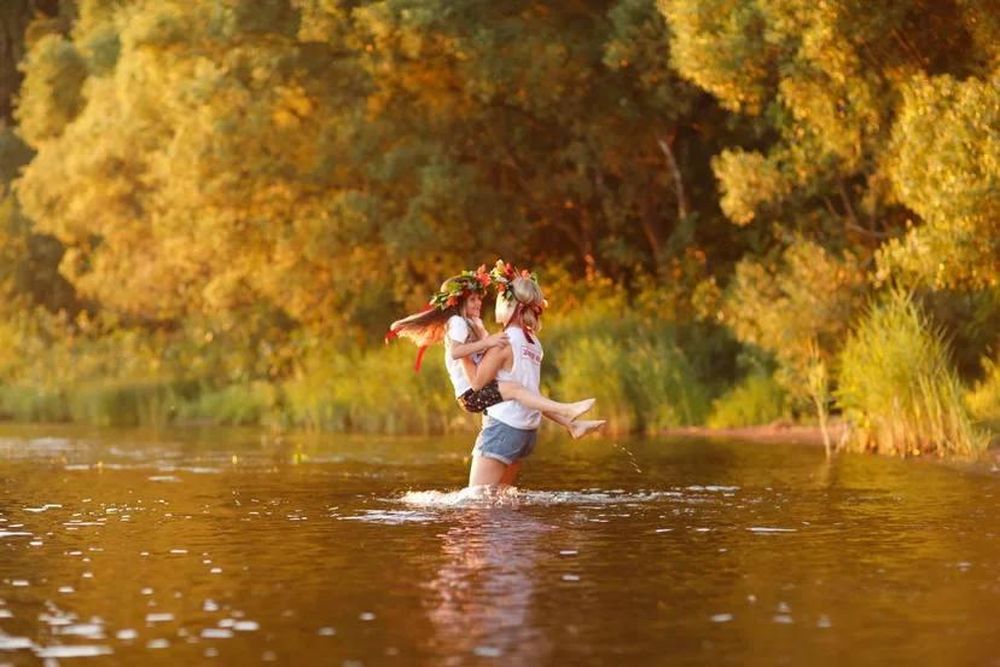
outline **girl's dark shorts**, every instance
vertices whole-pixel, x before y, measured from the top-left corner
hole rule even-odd
[[[502,402],[503,400],[496,380],[495,379],[477,391],[470,389],[456,399],[465,410],[472,413],[481,413],[487,408]]]

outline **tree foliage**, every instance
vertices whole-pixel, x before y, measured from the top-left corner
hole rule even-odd
[[[924,223],[909,230],[906,236],[886,244],[880,255],[883,274],[896,270],[913,279],[940,287],[960,287],[984,289],[1000,287],[1000,120],[1000,69],[990,80],[970,79],[959,81],[950,76],[918,77],[905,89],[903,107],[892,136],[891,178],[894,191],[902,203],[919,215]]]
[[[779,221],[828,244],[850,244],[873,251],[892,236],[883,264],[886,273],[898,266],[906,274],[927,273],[940,284],[995,285],[997,280],[996,213],[985,199],[996,190],[998,40],[1000,19],[990,2],[973,0],[951,3],[915,1],[875,4],[846,0],[811,3],[798,0],[661,0],[659,8],[669,18],[674,38],[673,63],[684,76],[713,93],[728,108],[754,117],[761,128],[712,162],[722,193],[722,210],[738,225],[754,220]],[[826,224],[815,225],[815,210],[826,210]],[[909,226],[922,229],[902,238]]]
[[[128,329],[163,344],[162,357],[193,373],[246,383],[296,376],[317,340],[339,340],[349,347],[376,340],[388,321],[420,306],[445,275],[503,256],[560,277],[560,294],[574,303],[607,282],[629,296],[625,306],[685,325],[699,312],[745,345],[772,357],[787,388],[807,387],[820,402],[837,379],[829,372],[865,297],[888,282],[923,290],[941,303],[975,302],[981,322],[995,321],[1000,265],[998,191],[1000,16],[988,0],[865,2],[858,0],[591,0],[573,3],[461,0],[10,0],[0,12],[0,131],[0,275],[9,311],[47,310],[70,333],[86,330],[95,339]],[[963,360],[994,355],[989,334],[964,335],[958,308],[936,308],[941,326],[982,347],[960,355]]]
[[[107,309],[154,323],[207,314],[226,315],[261,303],[308,327],[380,326],[398,299],[410,303],[440,277],[441,265],[461,266],[480,259],[482,248],[530,259],[589,264],[623,277],[671,263],[693,239],[696,185],[679,174],[708,160],[689,124],[706,99],[666,67],[667,35],[663,18],[646,2],[547,9],[530,3],[503,6],[471,1],[456,5],[388,1],[357,6],[314,2],[94,2],[82,2],[71,34],[44,36],[29,52],[19,107],[22,135],[38,153],[18,185],[22,206],[42,230],[55,236],[68,248],[60,269],[82,294]]]

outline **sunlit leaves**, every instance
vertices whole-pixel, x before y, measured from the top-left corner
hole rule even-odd
[[[674,34],[672,55],[679,72],[710,92],[731,109],[759,116],[762,139],[748,138],[756,152],[734,150],[723,153],[713,165],[722,190],[722,208],[731,219],[741,224],[763,217],[774,220],[778,211],[786,221],[822,209],[844,219],[845,241],[869,246],[900,232],[906,216],[895,209],[900,202],[911,207],[908,197],[894,197],[886,186],[900,139],[890,142],[890,133],[922,144],[921,134],[900,104],[912,97],[911,82],[932,73],[979,74],[997,57],[997,48],[981,38],[996,33],[996,15],[976,0],[949,5],[919,1],[875,5],[854,0],[716,0],[709,3],[680,0],[661,0],[659,4]],[[923,159],[912,153],[905,169],[922,170]],[[815,237],[827,244],[828,231]],[[926,215],[915,201],[917,214]]]
[[[736,224],[743,225],[753,220],[759,207],[780,200],[789,191],[789,185],[777,166],[760,153],[735,150],[725,150],[713,160],[712,165],[722,193],[720,204],[724,213]]]
[[[881,256],[883,275],[895,266],[936,286],[996,287],[1000,282],[1000,112],[1000,79],[995,75],[990,82],[972,78],[962,82],[947,76],[915,79],[905,90],[902,112],[893,132],[893,158],[890,172],[900,200],[923,218],[924,223],[911,230],[906,238],[888,245]]]
[[[302,304],[294,315],[310,321],[332,316],[330,309],[316,311],[315,301],[284,297],[273,285],[289,285],[289,252],[309,239],[296,239],[296,219],[324,219],[338,191],[323,178],[331,176],[328,153],[332,149],[329,122],[339,114],[336,84],[304,75],[311,67],[299,46],[282,32],[263,34],[238,11],[175,3],[145,3],[122,11],[121,56],[112,74],[88,81],[89,103],[63,139],[46,145],[21,183],[25,205],[44,228],[53,232],[69,247],[62,269],[84,293],[112,309],[158,320],[193,313],[230,311],[269,297],[291,310]],[[326,67],[332,77],[340,73],[337,67]],[[302,289],[322,289],[306,282]],[[350,88],[350,79],[336,82]]]
[[[742,342],[751,344],[771,354],[779,363],[778,378],[794,396],[811,395],[812,400],[821,402],[828,393],[826,369],[846,337],[849,325],[857,315],[866,292],[866,285],[857,258],[850,254],[838,256],[811,241],[797,240],[788,247],[777,261],[743,260],[737,266],[734,280],[724,295],[719,316]]]
[[[217,371],[231,379],[289,371],[297,339],[373,336],[402,311],[420,307],[446,274],[501,256],[569,271],[592,287],[600,274],[644,294],[666,320],[688,317],[693,285],[710,277],[698,298],[747,344],[762,346],[808,382],[841,342],[880,245],[879,276],[974,288],[997,284],[997,127],[995,19],[986,2],[935,3],[921,0],[876,5],[858,0],[591,0],[575,3],[469,0],[81,0],[73,21],[35,22],[19,105],[19,141],[0,133],[0,179],[17,179],[16,227],[7,247],[22,249],[29,238],[45,238],[40,257],[61,262],[61,273],[101,316],[228,344],[237,351]]]
[[[22,135],[30,144],[36,147],[46,140],[58,137],[83,108],[84,102],[82,87],[88,73],[85,61],[72,43],[56,35],[46,35],[29,52],[25,79],[21,88],[20,99],[16,113]]]
[[[752,114],[759,113],[773,92],[777,48],[765,38],[765,17],[755,2],[744,0],[658,0],[658,5],[669,21],[673,35],[672,50],[673,63],[678,71],[719,98],[726,107],[735,111],[745,111]]]

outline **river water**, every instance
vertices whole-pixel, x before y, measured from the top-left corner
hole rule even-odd
[[[458,491],[465,481],[469,438],[312,438],[217,430],[160,433],[7,425],[0,427],[0,662],[118,664],[258,663],[346,665],[585,664],[1000,664],[1000,475],[933,464],[847,454],[827,463],[820,449],[806,446],[682,440],[565,440],[545,432],[515,492],[474,497]]]

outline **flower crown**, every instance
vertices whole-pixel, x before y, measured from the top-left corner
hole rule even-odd
[[[432,296],[429,302],[429,306],[442,310],[458,304],[462,298],[472,293],[484,294],[487,288],[491,283],[491,275],[486,272],[485,265],[481,265],[476,271],[464,271],[460,274],[447,280],[443,285],[443,289]]]
[[[524,278],[533,281],[537,286],[538,282],[537,274],[524,269],[519,270],[514,266],[501,260],[497,260],[496,264],[490,272],[489,276],[496,288],[498,296],[510,301],[515,299],[512,283],[518,277]],[[543,301],[542,307],[547,306],[547,301]]]

